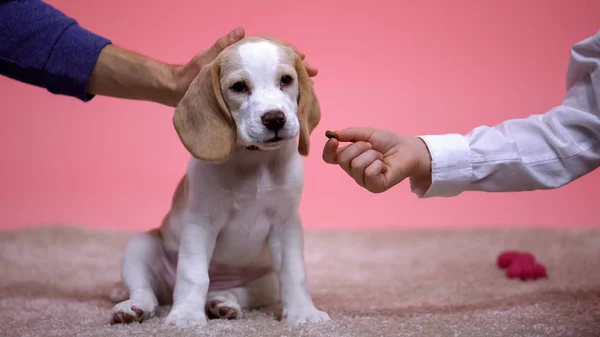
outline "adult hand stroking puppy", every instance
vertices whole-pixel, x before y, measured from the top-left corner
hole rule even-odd
[[[298,208],[302,192],[304,175],[301,155],[309,155],[309,135],[320,121],[320,107],[304,65],[295,52],[275,39],[251,37],[246,38],[224,50],[215,61],[203,68],[176,109],[173,123],[182,142],[192,155],[186,173],[176,189],[171,208],[160,228],[136,235],[126,249],[122,264],[122,280],[126,289],[119,285],[111,291],[111,299],[116,303],[112,313],[112,323],[140,322],[153,316],[159,304],[173,304],[165,323],[179,327],[206,325],[207,316],[218,318],[242,318],[242,309],[258,308],[282,301],[284,319],[291,324],[328,321],[330,316],[315,307],[307,289],[303,250],[303,232]]]

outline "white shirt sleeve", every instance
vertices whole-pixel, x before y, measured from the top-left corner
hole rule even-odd
[[[560,187],[600,167],[600,30],[594,35],[574,45],[571,50],[571,55],[566,78],[567,92],[562,104],[541,115],[532,115],[528,118],[509,120],[492,127],[480,126],[465,135],[454,134],[421,136],[428,147],[432,157],[432,186],[419,186],[417,182],[411,179],[411,190],[420,197],[447,196],[454,196],[466,191],[487,191],[491,192],[510,191],[527,191]]]

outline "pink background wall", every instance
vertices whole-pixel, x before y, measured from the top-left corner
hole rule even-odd
[[[313,153],[306,161],[306,185],[302,211],[306,228],[389,226],[479,226],[498,225],[597,226],[597,188],[600,184],[600,171],[589,175],[562,189],[529,193],[493,194],[467,193],[455,198],[419,200],[409,190],[408,181],[383,195],[372,195],[358,187],[343,171],[321,162],[324,130],[360,125],[384,127],[408,134],[466,132],[473,127],[545,111],[561,101],[565,90],[565,72],[572,44],[595,33],[599,28],[600,1],[594,0],[552,1],[548,0],[460,1],[431,0],[411,1],[370,0],[357,2],[333,0],[305,1],[177,1],[176,7],[164,1],[118,0],[87,2],[52,0],[52,4],[79,20],[83,26],[113,39],[115,43],[168,62],[185,62],[196,52],[209,46],[218,36],[241,24],[249,34],[269,33],[296,44],[321,71],[315,81],[325,115],[313,138]],[[171,124],[172,109],[149,103],[118,100],[98,97],[87,105],[71,98],[54,96],[42,90],[0,77],[0,229],[60,222],[108,228],[139,229],[156,226],[168,208],[171,195],[189,157],[178,140]]]

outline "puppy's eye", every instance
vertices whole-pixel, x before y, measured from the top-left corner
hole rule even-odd
[[[285,76],[282,76],[280,81],[282,86],[286,86],[290,84],[291,84],[292,80],[293,80],[291,76],[287,75],[283,75]]]
[[[233,84],[231,87],[232,90],[238,93],[242,93],[247,91],[248,88],[244,82],[240,81]]]

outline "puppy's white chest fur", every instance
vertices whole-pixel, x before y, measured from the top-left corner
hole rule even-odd
[[[274,151],[249,151],[238,153],[226,163],[216,165],[191,159],[188,168],[188,187],[185,207],[180,212],[171,214],[171,225],[176,241],[180,242],[183,235],[182,231],[186,222],[194,222],[200,219],[218,233],[209,268],[212,289],[231,286],[219,283],[243,282],[271,271],[272,259],[267,242],[270,234],[279,230],[281,225],[297,211],[303,184],[303,168],[300,155],[285,148],[296,146],[291,142],[282,149]],[[172,245],[173,249],[180,245]]]
[[[220,204],[220,211],[213,216],[222,218],[216,222],[220,229],[212,259],[213,265],[225,265],[235,267],[251,267],[270,263],[262,253],[269,253],[266,245],[268,236],[271,231],[277,229],[296,209],[302,186],[302,180],[298,178],[301,174],[301,168],[292,168],[297,172],[297,176],[287,168],[275,163],[262,163],[248,170],[242,169],[226,178],[213,188],[218,191],[215,199],[203,202]],[[231,176],[240,177],[235,179],[236,186],[232,186]],[[203,192],[200,198],[204,198],[205,193]]]

